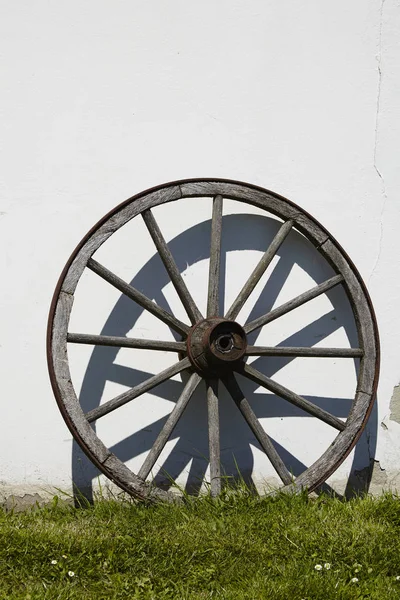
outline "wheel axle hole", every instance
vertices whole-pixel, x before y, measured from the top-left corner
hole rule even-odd
[[[220,351],[224,352],[228,352],[232,349],[233,345],[233,340],[231,335],[222,335],[217,341],[217,346]]]

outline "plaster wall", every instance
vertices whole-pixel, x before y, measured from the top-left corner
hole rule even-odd
[[[0,166],[0,379],[1,383],[0,492],[3,496],[71,490],[72,480],[85,487],[97,476],[78,451],[58,411],[50,388],[45,358],[46,319],[55,283],[72,249],[95,222],[123,199],[159,183],[190,177],[222,177],[254,183],[285,195],[317,218],[348,252],[367,284],[376,311],[381,338],[382,363],[377,405],[357,448],[327,483],[342,493],[349,484],[364,481],[372,470],[372,491],[400,487],[400,439],[399,396],[400,366],[398,357],[400,281],[399,272],[400,175],[399,162],[400,116],[400,6],[398,0],[366,0],[298,3],[253,1],[183,2],[94,1],[59,3],[2,1],[0,25]],[[107,400],[144,376],[171,364],[171,357],[152,353],[92,354],[92,348],[76,349],[70,360],[77,390],[89,403],[94,394]],[[199,201],[195,207],[177,203],[156,212],[194,297],[203,305],[206,297],[207,240],[211,203]],[[170,333],[120,299],[120,295],[89,273],[78,289],[73,320],[75,330],[92,333],[114,326],[124,334],[162,338]],[[142,223],[132,223],[98,252],[104,263],[129,281],[135,280],[156,299],[182,312]],[[135,470],[143,459],[157,426],[171,409],[180,379],[171,388],[149,396],[99,425],[99,433]],[[227,202],[226,269],[226,301],[229,305],[256,263],[276,225],[253,209],[245,219],[243,208]],[[332,294],[271,328],[267,339],[276,344],[309,325],[321,345],[349,345],[348,308],[340,294]],[[253,390],[263,421],[296,464],[306,464],[319,456],[331,441],[332,433],[322,424],[289,412],[264,414],[261,390]],[[344,408],[355,381],[354,366],[311,362],[302,370],[293,363],[276,369],[279,382],[291,382],[301,394],[335,400]],[[276,289],[275,306],[292,297],[328,273],[301,237],[293,235],[287,250],[278,255],[267,276],[296,253],[295,265],[287,269],[287,284]],[[198,431],[205,433],[202,408],[195,408],[187,423],[194,436],[184,443],[174,437],[159,465],[185,482],[190,471],[195,478],[208,465]],[[230,413],[226,398],[224,412],[228,429],[225,456],[251,472],[259,485],[274,479],[256,444]],[[260,309],[265,298],[260,286],[242,317]]]

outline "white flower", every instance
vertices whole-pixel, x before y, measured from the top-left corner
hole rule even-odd
[[[67,556],[66,555],[62,555],[63,560],[64,559],[67,559]]]
[[[396,575],[396,579],[395,577],[396,581],[400,581],[400,575],[398,575],[397,577]]]
[[[51,559],[51,564],[54,565],[58,564],[57,563],[57,560],[53,559],[52,561]]]
[[[75,575],[76,574],[72,571],[68,571],[68,576],[70,577],[74,577]]]
[[[323,566],[322,568],[322,565],[318,564],[316,564],[314,568],[314,569],[318,571],[322,570]]]
[[[324,567],[327,571],[328,570],[331,568],[331,564],[329,563],[324,563]]]
[[[352,583],[357,583],[359,581],[357,577],[353,577],[351,580]]]

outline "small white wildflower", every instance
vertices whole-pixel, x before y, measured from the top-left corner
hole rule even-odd
[[[395,577],[396,581],[400,581],[400,575],[398,575],[397,577],[396,575],[396,579]]]
[[[58,564],[57,563],[57,560],[53,559],[52,561],[51,559],[51,564],[54,565]]]
[[[324,563],[324,567],[327,571],[328,570],[331,568],[331,564],[329,563]]]
[[[353,577],[351,580],[352,583],[357,583],[359,581],[357,577]]]
[[[68,576],[70,577],[74,577],[75,575],[76,574],[72,571],[68,571]]]
[[[314,569],[318,571],[322,570],[323,566],[322,568],[322,565],[318,564],[316,564],[314,568]]]
[[[67,556],[66,555],[62,555],[63,560],[64,559],[67,559]]]

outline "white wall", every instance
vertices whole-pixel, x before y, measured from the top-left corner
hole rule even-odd
[[[389,418],[392,392],[400,379],[400,364],[398,359],[400,280],[398,268],[400,208],[398,193],[400,185],[399,153],[400,125],[400,6],[397,0],[362,0],[329,2],[265,2],[260,0],[205,2],[72,1],[68,2],[1,2],[0,37],[1,74],[0,199],[0,256],[2,289],[0,301],[0,356],[2,412],[0,444],[0,486],[3,494],[71,487],[72,440],[52,397],[45,359],[46,320],[53,289],[66,259],[87,230],[117,203],[142,190],[162,182],[191,177],[225,177],[257,184],[287,196],[316,217],[345,247],[367,284],[376,310],[382,343],[382,366],[377,408],[355,461],[353,452],[329,483],[343,490],[350,470],[364,468],[372,454],[384,471],[383,484],[399,484],[400,424]],[[119,296],[103,292],[104,307],[96,301],[94,284],[82,296],[75,318],[98,334]],[[143,229],[135,240],[145,248],[130,261],[129,246],[110,249],[110,256],[130,280],[154,253]],[[194,212],[186,208],[161,217],[168,239],[174,239],[180,227],[194,224]],[[199,273],[207,271],[204,260],[186,272],[199,299],[204,290]],[[130,433],[112,421],[104,434],[114,444]],[[78,390],[86,369],[88,355],[73,358]],[[337,382],[351,383],[353,374],[347,373],[323,393],[347,397]],[[286,440],[298,438],[297,419],[284,419]],[[243,253],[235,252],[236,270],[244,282],[248,270]],[[151,395],[156,405],[154,417],[166,413],[171,404]],[[267,475],[255,449],[255,469],[260,480]],[[263,249],[257,247],[247,255],[252,265]],[[199,221],[210,218],[205,207],[199,207]],[[325,438],[321,432],[313,449],[317,454]],[[108,384],[105,394],[121,388],[121,383]],[[147,358],[138,367],[150,370]],[[300,268],[296,285],[303,281]],[[142,425],[149,423],[141,412]]]

